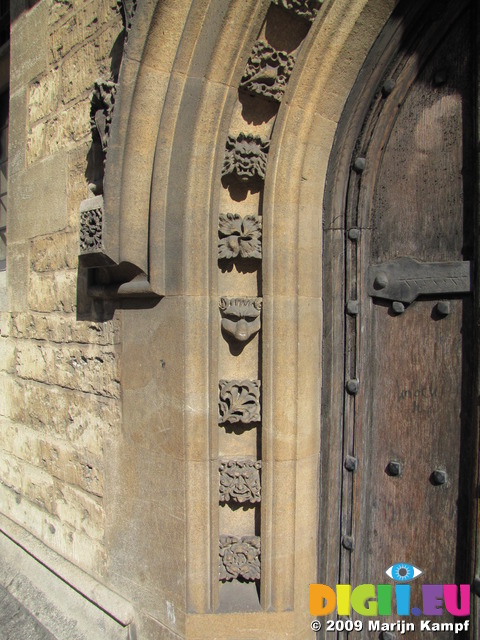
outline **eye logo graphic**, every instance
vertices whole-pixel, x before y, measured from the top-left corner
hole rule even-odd
[[[398,563],[393,565],[386,570],[386,575],[392,579],[396,582],[403,583],[409,582],[414,579],[423,574],[423,571],[416,567],[412,565],[405,563]]]
[[[394,610],[398,616],[441,616],[445,611],[454,616],[465,617],[470,614],[470,584],[422,584],[421,589],[422,608],[411,606],[411,581],[423,574],[422,570],[415,566],[401,561],[390,566],[385,573],[396,584],[360,584],[353,588],[348,584],[337,584],[335,590],[324,584],[310,584],[310,613],[315,616],[326,616],[336,609],[339,616],[350,616],[352,610],[362,616],[390,616]]]

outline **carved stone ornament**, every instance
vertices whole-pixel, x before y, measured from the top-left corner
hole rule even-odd
[[[252,54],[248,62],[244,75],[241,80],[240,87],[251,93],[262,95],[268,99],[281,102],[289,78],[294,66],[295,60],[294,56],[282,51],[278,51],[264,41],[257,41],[254,46]]]
[[[262,254],[261,236],[262,222],[260,216],[249,215],[242,218],[239,214],[228,213],[220,215],[219,222],[218,259],[229,259],[238,257],[245,258],[251,258],[262,259]]]
[[[220,544],[219,555],[219,581],[228,581],[240,578],[247,581],[260,580],[260,536],[244,536],[240,538],[234,536],[222,535],[219,540]]]
[[[220,462],[219,467],[220,478],[219,491],[219,500],[221,503],[231,501],[238,503],[256,503],[261,501],[261,488],[260,477],[261,461],[247,460],[225,460]]]
[[[253,422],[259,422],[261,418],[260,413],[260,380],[254,380],[228,381],[226,380],[220,380],[219,387],[219,424],[230,423],[230,424],[239,423],[247,424]]]
[[[324,0],[273,0],[274,3],[288,10],[309,21],[313,21],[317,14]]]
[[[91,98],[91,107],[90,118],[93,135],[98,135],[101,143],[102,149],[105,152],[107,148],[110,128],[115,100],[116,91],[117,87],[116,83],[110,80],[100,79],[95,82],[93,92]]]
[[[98,253],[103,251],[102,233],[103,213],[103,196],[99,195],[82,201],[80,208],[80,254]]]
[[[228,298],[222,297],[219,306],[222,316],[221,327],[228,335],[240,342],[245,342],[260,330],[261,326],[261,315],[262,302],[261,298]]]
[[[132,21],[136,11],[137,7],[137,0],[117,0],[117,5],[121,13],[124,24],[125,29],[127,32],[131,29]]]
[[[222,177],[234,175],[242,182],[248,182],[256,178],[265,179],[266,164],[269,147],[269,141],[258,136],[251,134],[240,133],[238,137],[228,136],[226,146],[226,151],[224,163],[222,171]]]

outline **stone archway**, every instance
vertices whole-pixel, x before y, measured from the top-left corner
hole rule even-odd
[[[324,2],[312,23],[286,11],[289,1],[228,3],[217,0],[180,3],[169,1],[138,3],[122,67],[105,172],[104,244],[114,262],[134,264],[161,300],[147,308],[140,301],[124,303],[122,345],[123,438],[109,443],[107,478],[109,580],[113,588],[136,604],[140,637],[246,637],[311,636],[307,583],[316,581],[318,549],[321,360],[322,356],[322,259],[321,214],[328,160],[341,112],[364,58],[392,11],[395,2],[333,0]],[[279,106],[256,106],[248,96],[239,97],[239,85],[257,40],[264,39],[270,47],[280,42],[289,19],[299,35],[293,71]],[[262,265],[220,269],[217,245],[219,216],[230,213],[243,219],[250,215],[263,218]],[[262,499],[249,507],[219,503],[219,463],[237,464],[262,462]],[[261,544],[261,577],[252,579],[218,582],[219,538],[223,534],[246,544]],[[247,190],[224,167],[227,144],[238,144],[241,132],[249,148],[269,144],[265,176],[257,170]],[[248,304],[260,298],[262,330],[241,346],[226,337],[221,323],[227,309]],[[218,399],[231,408],[231,386],[248,394],[255,409],[229,421]]]

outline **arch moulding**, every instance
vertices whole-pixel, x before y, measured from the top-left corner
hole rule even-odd
[[[108,578],[111,587],[136,605],[139,638],[251,638],[312,637],[307,584],[317,581],[320,499],[322,312],[322,244],[322,209],[329,156],[343,107],[366,56],[394,7],[394,0],[325,0],[311,23],[297,16],[267,0],[139,0],[128,36],[114,109],[104,177],[103,250],[110,263],[130,266],[124,273],[140,275],[139,299],[122,302],[122,438],[107,443],[107,541],[109,552]],[[286,90],[277,104],[239,93],[239,86],[257,39],[279,46],[283,38],[296,59]],[[219,262],[219,218],[229,213],[237,220],[250,216],[262,222],[262,259],[251,258],[239,269],[236,260]],[[265,176],[257,173],[249,184],[231,178],[225,168],[226,142],[242,133],[258,137],[269,145]],[[256,478],[252,463],[261,466],[261,502],[233,504],[231,495],[219,502],[219,466],[241,464]],[[249,574],[219,578],[219,554],[235,553],[234,544],[245,545],[250,556]],[[252,305],[260,310],[261,328],[242,343],[227,333],[225,320],[249,323]],[[233,393],[248,393],[251,404],[239,419],[228,418]]]

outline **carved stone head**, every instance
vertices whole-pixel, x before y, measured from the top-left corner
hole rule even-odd
[[[219,305],[222,315],[222,319],[221,323],[222,329],[236,340],[240,342],[245,342],[261,329],[261,321],[260,317],[262,300],[259,298],[222,298]]]

